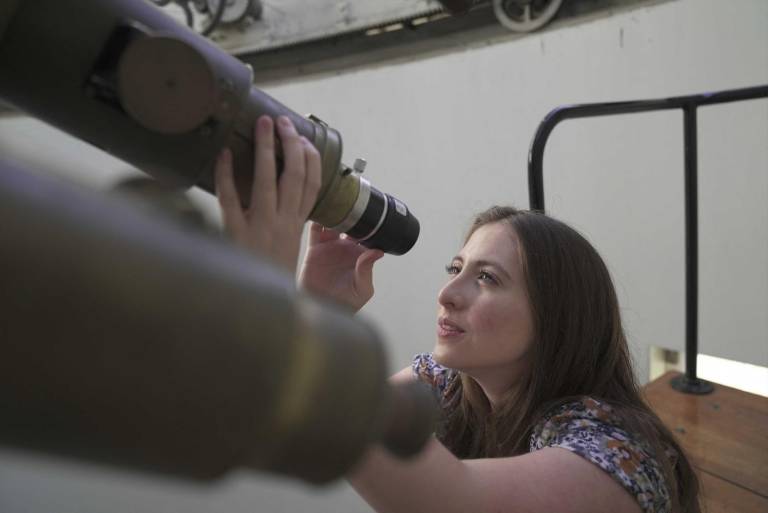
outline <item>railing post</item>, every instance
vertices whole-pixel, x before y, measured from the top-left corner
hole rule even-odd
[[[674,378],[672,382],[673,388],[686,393],[697,394],[707,394],[713,392],[713,385],[697,378],[698,332],[698,191],[697,168],[697,104],[693,102],[687,102],[682,106],[683,114],[685,183],[685,252],[686,264],[685,268],[686,302],[686,374]]]

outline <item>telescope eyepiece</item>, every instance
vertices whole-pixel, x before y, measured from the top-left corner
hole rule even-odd
[[[420,230],[419,222],[403,202],[391,195],[380,191],[371,185],[367,180],[360,178],[360,189],[359,198],[363,198],[365,204],[357,210],[353,208],[351,214],[356,217],[351,220],[354,225],[345,233],[366,247],[380,249],[385,252],[396,255],[402,255],[411,249],[418,238]]]

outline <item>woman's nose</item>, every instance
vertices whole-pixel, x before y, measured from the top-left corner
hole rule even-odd
[[[447,283],[441,290],[438,295],[438,302],[442,307],[456,309],[461,308],[464,302],[462,297],[458,280],[455,278]]]

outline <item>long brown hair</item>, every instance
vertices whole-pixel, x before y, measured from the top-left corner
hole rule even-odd
[[[521,379],[519,388],[493,411],[478,383],[462,372],[447,394],[446,416],[437,437],[459,458],[500,457],[526,453],[533,427],[544,414],[559,405],[586,395],[610,404],[626,429],[649,444],[660,466],[676,513],[698,513],[698,481],[685,454],[670,432],[643,401],[632,369],[631,358],[621,321],[618,301],[608,269],[592,245],[574,229],[559,221],[540,213],[505,207],[493,207],[476,216],[466,240],[480,227],[492,223],[506,223],[520,240],[520,254],[534,326],[534,333],[529,370]]]

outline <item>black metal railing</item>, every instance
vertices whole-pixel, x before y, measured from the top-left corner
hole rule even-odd
[[[673,388],[687,393],[704,394],[712,392],[712,385],[696,377],[696,360],[698,351],[698,210],[697,163],[697,108],[701,106],[768,97],[768,85],[694,95],[661,99],[585,104],[559,107],[551,111],[540,124],[530,147],[528,171],[529,199],[531,209],[544,212],[543,157],[546,143],[553,129],[561,122],[568,119],[593,117],[673,109],[683,109],[685,183],[686,327],[686,373],[672,381]]]

